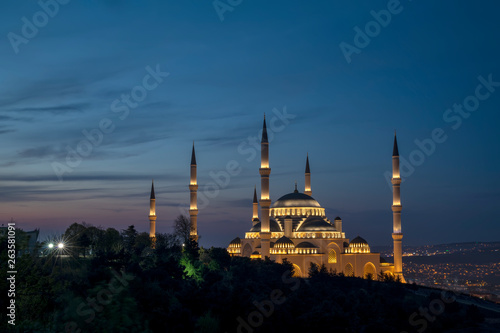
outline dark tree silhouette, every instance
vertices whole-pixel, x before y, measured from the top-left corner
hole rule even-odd
[[[191,229],[192,227],[190,219],[184,215],[180,215],[175,219],[174,224],[174,235],[178,238],[179,242],[181,242],[184,244],[188,244],[190,239]]]

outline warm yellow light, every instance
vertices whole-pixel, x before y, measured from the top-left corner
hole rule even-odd
[[[59,249],[61,249],[65,246],[64,245],[63,243],[59,243],[58,246]]]

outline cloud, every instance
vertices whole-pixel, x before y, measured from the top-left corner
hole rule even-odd
[[[61,156],[62,152],[60,149],[52,145],[53,146],[45,145],[47,146],[42,146],[34,148],[30,148],[23,150],[22,151],[18,153],[18,157],[27,158],[41,158],[50,157]]]
[[[0,121],[4,122],[15,121],[20,121],[29,122],[33,120],[33,119],[31,116],[30,118],[26,117],[15,117],[8,115],[0,115]]]
[[[86,174],[77,174],[65,176],[65,182],[78,182],[101,181],[144,181],[150,184],[151,178],[151,174],[133,174],[123,173],[119,174],[115,173],[103,173],[99,174],[91,173]],[[43,175],[22,176],[10,174],[0,175],[0,181],[5,182],[14,182],[18,181],[25,182],[45,182],[47,181],[52,182],[57,178],[53,174]],[[179,175],[171,174],[166,175],[160,175],[155,177],[155,181],[160,180],[169,181],[173,182],[179,179]]]
[[[248,198],[245,199],[229,200],[224,203],[227,203],[227,207],[231,207],[238,208],[236,207],[244,208],[248,208],[253,207],[253,196],[249,194]],[[259,209],[260,211],[260,206]]]
[[[54,114],[62,114],[72,112],[83,112],[90,107],[90,103],[71,103],[69,104],[58,105],[50,106],[39,106],[23,107],[11,109],[10,111],[19,112],[46,112]]]
[[[0,130],[0,135],[3,134],[14,132],[16,132],[16,130],[12,129],[3,129],[5,130]]]

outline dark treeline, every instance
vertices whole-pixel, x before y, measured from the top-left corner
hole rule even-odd
[[[0,327],[0,331],[33,332],[294,332],[332,331],[339,332],[443,332],[466,328],[483,327],[483,313],[475,306],[465,306],[455,302],[443,303],[443,311],[430,320],[419,314],[419,308],[425,309],[444,296],[437,292],[428,297],[419,296],[414,292],[415,286],[401,284],[396,281],[380,281],[340,276],[321,267],[311,266],[309,279],[292,278],[293,267],[287,260],[282,263],[229,256],[226,250],[220,248],[200,249],[195,242],[189,241],[184,222],[178,219],[175,234],[158,234],[153,248],[148,234],[137,232],[133,226],[121,231],[74,223],[68,228],[62,238],[66,246],[62,249],[47,249],[47,243],[41,243],[38,250],[17,258],[16,303],[17,311],[15,328],[8,324],[4,314]],[[1,238],[2,268],[6,259],[6,239]],[[7,289],[6,278],[1,278],[2,291]],[[8,306],[3,296],[0,303],[3,310]]]

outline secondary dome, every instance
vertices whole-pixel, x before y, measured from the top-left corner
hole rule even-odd
[[[303,193],[296,192],[292,192],[281,197],[276,201],[272,204],[271,208],[277,208],[298,207],[321,207],[319,203],[315,199],[310,196]]]
[[[351,244],[364,244],[368,245],[368,242],[366,240],[359,236],[357,236],[357,237],[353,239],[350,243]]]
[[[241,239],[238,237],[237,237],[230,242],[230,247],[241,247]]]
[[[296,247],[298,249],[302,249],[313,248],[317,249],[318,247],[313,244],[309,242],[306,241],[304,242],[299,243]]]
[[[274,245],[273,248],[294,248],[295,246],[292,240],[285,236],[283,236],[277,240]]]
[[[336,231],[335,227],[326,221],[322,218],[318,216],[310,216],[304,221],[297,231],[304,232],[308,231],[312,232],[317,231],[327,231],[329,232]]]
[[[239,255],[241,252],[241,239],[238,237],[237,237],[231,241],[227,249],[230,255]]]
[[[279,225],[274,219],[270,219],[270,231],[273,232],[280,232],[282,231],[280,226]],[[250,229],[250,232],[261,232],[261,222],[259,222]]]
[[[370,248],[367,241],[359,236],[358,236],[352,240],[349,244],[348,248],[346,249],[346,253],[371,253]]]

